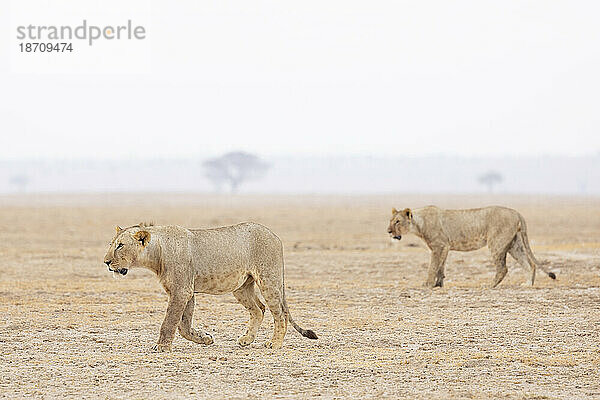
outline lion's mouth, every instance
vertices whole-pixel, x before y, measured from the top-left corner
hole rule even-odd
[[[124,276],[125,275],[128,273],[128,269],[126,268],[111,269],[109,266],[109,271],[118,273]]]

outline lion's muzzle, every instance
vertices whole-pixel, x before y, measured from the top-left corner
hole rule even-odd
[[[128,269],[124,268],[118,269],[112,269],[109,267],[108,269],[109,271],[118,273],[124,276],[125,275],[128,273]]]
[[[106,261],[105,263],[107,266],[109,271],[112,272],[116,272],[124,276],[125,275],[128,273],[128,269],[126,268],[112,268],[110,267],[111,263],[111,261]]]

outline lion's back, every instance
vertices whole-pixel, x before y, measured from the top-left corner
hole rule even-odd
[[[511,228],[518,227],[523,219],[520,213],[516,210],[508,207],[500,206],[491,206],[484,209],[488,211],[486,219],[489,227],[492,227],[497,229],[509,227]]]
[[[218,259],[231,262],[238,261],[255,263],[269,260],[282,258],[282,243],[278,236],[265,226],[254,222],[245,222],[233,225],[207,229],[195,229],[190,231],[194,234],[194,248],[205,257],[209,255],[213,259]]]
[[[477,249],[481,247],[494,237],[501,235],[510,235],[517,231],[520,227],[522,216],[515,210],[510,208],[499,206],[489,206],[481,208],[454,210],[442,210],[440,214],[440,224],[432,226],[443,231],[440,233],[448,238],[453,249],[457,250],[468,251]]]

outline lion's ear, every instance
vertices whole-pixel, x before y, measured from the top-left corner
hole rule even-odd
[[[140,230],[142,231],[139,231],[134,234],[134,238],[141,243],[144,247],[149,243],[150,239],[150,233],[146,231]]]
[[[412,212],[410,208],[406,208],[403,210],[403,214],[408,218],[411,219],[412,217]]]
[[[116,226],[115,231],[116,229],[116,234],[120,234],[123,230],[120,226]]]
[[[394,215],[398,213],[398,210],[396,208],[392,208],[392,215]]]

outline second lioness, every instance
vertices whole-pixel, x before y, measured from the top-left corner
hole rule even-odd
[[[170,351],[176,329],[186,339],[202,344],[210,344],[214,341],[210,335],[191,328],[195,301],[195,293],[220,294],[233,293],[236,298],[251,314],[246,333],[239,338],[238,343],[244,347],[253,342],[263,318],[265,306],[256,294],[255,283],[259,288],[274,319],[273,339],[264,344],[267,348],[281,348],[289,321],[296,330],[304,336],[313,339],[318,338],[313,331],[303,329],[296,324],[290,315],[285,295],[283,253],[282,243],[274,233],[264,226],[254,223],[242,223],[235,225],[212,229],[189,229],[178,226],[153,226],[141,224],[123,229],[117,227],[115,235],[105,256],[104,261],[110,271],[124,275],[133,267],[143,267],[155,272],[160,282],[169,296],[169,302],[155,351]]]
[[[531,271],[530,284],[534,285],[536,265],[541,268],[550,278],[555,279],[555,274],[549,271],[536,260],[529,245],[525,220],[517,211],[509,208],[495,206],[475,209],[455,210],[446,210],[433,206],[412,210],[408,208],[400,211],[393,208],[388,233],[395,239],[400,240],[403,234],[412,233],[421,238],[431,250],[431,258],[428,276],[425,286],[432,287],[443,286],[445,260],[450,250],[465,251],[471,251],[479,249],[487,245],[491,254],[492,261],[496,268],[496,273],[492,287],[497,286],[507,274],[506,259],[507,252],[525,268],[529,267]]]

